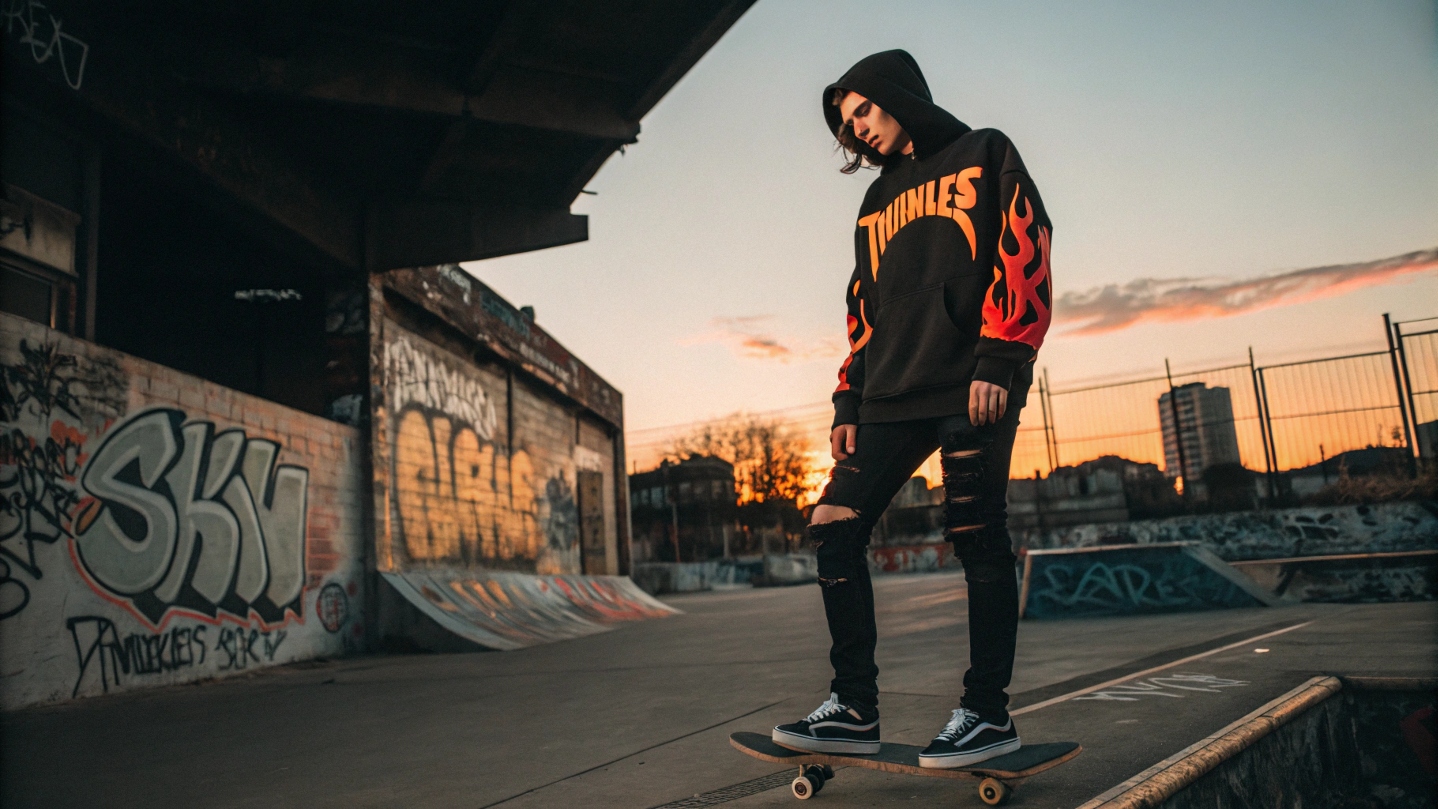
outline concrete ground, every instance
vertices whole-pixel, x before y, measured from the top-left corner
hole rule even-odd
[[[790,770],[739,755],[727,746],[729,732],[759,730],[808,714],[828,693],[827,639],[817,589],[812,586],[694,594],[671,599],[685,614],[562,643],[506,653],[369,657],[272,669],[246,678],[91,699],[0,716],[0,804],[6,806],[196,806],[615,807],[788,805]],[[1079,759],[1026,781],[1015,793],[1014,806],[1073,807],[1320,673],[1432,676],[1438,669],[1438,604],[1319,605],[1022,624],[1012,704],[1024,740],[1077,740],[1086,747]],[[881,704],[885,739],[925,745],[955,707],[967,654],[963,580],[957,573],[879,577]],[[971,783],[847,768],[814,799],[828,806],[882,806],[918,801],[980,806]],[[1127,681],[1065,700],[1077,690],[1128,677]]]

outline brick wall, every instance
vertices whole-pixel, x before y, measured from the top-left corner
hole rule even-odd
[[[353,428],[296,411],[0,313],[0,497],[0,705],[3,709],[137,687],[190,681],[351,650],[364,642],[362,607],[364,528],[361,434]]]
[[[603,474],[607,571],[587,571],[618,573],[617,524],[614,483],[614,445],[607,426],[538,381],[453,345],[442,345],[384,315],[381,307],[372,318],[375,371],[372,380],[376,512],[384,516],[376,535],[378,568],[386,573],[434,565],[553,574],[582,573],[576,473],[583,468]]]

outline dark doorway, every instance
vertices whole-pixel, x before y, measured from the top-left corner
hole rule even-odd
[[[608,573],[602,490],[604,485],[602,472],[581,470],[577,473],[580,540],[582,555],[582,568],[584,573],[590,575],[602,575]]]

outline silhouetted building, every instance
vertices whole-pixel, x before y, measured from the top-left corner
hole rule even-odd
[[[1044,529],[1074,525],[1123,521],[1129,519],[1123,473],[1113,468],[1080,466],[1055,469],[1047,478],[1011,480],[1009,484],[1009,526],[1011,530]]]
[[[665,460],[657,469],[629,475],[634,552],[638,561],[701,561],[729,556],[737,516],[737,494],[733,465],[719,458],[708,456],[692,456],[676,464]]]
[[[1195,481],[1200,480],[1204,469],[1221,464],[1241,463],[1229,390],[1224,387],[1208,387],[1203,383],[1197,382],[1179,386],[1159,397],[1158,404],[1163,436],[1166,475],[1171,478],[1185,475]],[[1180,435],[1182,452],[1180,457]]]

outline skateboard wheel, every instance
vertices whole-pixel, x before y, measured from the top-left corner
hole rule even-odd
[[[1007,785],[995,778],[987,777],[980,782],[978,789],[980,798],[986,805],[996,806],[1005,804],[1010,794],[1010,789]]]
[[[791,790],[795,797],[800,800],[807,800],[817,793],[820,788],[810,776],[805,775],[795,778],[791,785]]]
[[[834,778],[835,774],[831,766],[826,764],[822,768],[824,778],[826,781]]]

